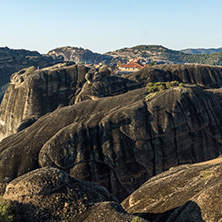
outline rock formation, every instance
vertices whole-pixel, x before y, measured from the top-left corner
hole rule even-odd
[[[7,90],[4,98],[0,107],[1,116],[0,117],[0,140],[29,126],[41,116],[56,109],[56,108],[88,99],[97,99],[103,97],[121,94],[133,89],[139,88],[140,86],[137,82],[114,76],[110,76],[112,73],[111,69],[107,66],[102,66],[99,70],[94,67],[89,67],[81,65],[72,65],[68,66],[64,63],[55,65],[52,67],[45,68],[40,70],[35,70],[33,66],[27,69],[23,69],[11,76],[11,82]]]
[[[157,65],[150,67],[146,67],[135,73],[130,74],[124,77],[126,78],[141,83],[145,85],[149,82],[164,82],[177,80],[184,83],[188,83],[195,84],[201,87],[206,88],[218,88],[222,87],[222,67],[191,64],[186,64],[184,65]]]
[[[15,179],[7,186],[6,191],[3,197],[5,199],[9,199],[15,202],[16,210],[20,216],[20,220],[25,222],[60,221],[90,222],[95,221],[102,221],[106,222],[113,221],[120,221],[125,222],[130,221],[135,217],[125,212],[119,204],[116,198],[110,194],[108,192],[104,187],[99,186],[92,182],[82,181],[71,177],[63,171],[55,168],[46,167],[33,171]],[[144,222],[147,220],[140,220]]]
[[[89,70],[87,67],[74,65],[68,67],[64,64],[59,64],[52,67],[46,68],[39,70],[30,68],[21,70],[11,76],[11,83],[10,83],[0,106],[0,139],[1,139],[19,131],[30,124],[41,116],[56,109],[57,107],[61,106],[68,105],[75,93],[79,91],[86,80],[85,79],[85,75]]]
[[[45,115],[29,127],[4,139],[0,144],[0,181],[4,191],[4,186],[13,179],[25,173],[40,167],[50,166],[65,170],[72,176],[80,179],[94,181],[104,186],[113,194],[121,200],[131,193],[149,178],[179,164],[198,162],[216,157],[222,153],[221,145],[222,133],[221,101],[215,96],[202,90],[197,86],[192,87],[175,87],[161,92],[147,99],[147,88],[136,89],[120,95],[81,102],[74,105],[61,108]]]
[[[152,178],[145,183],[125,200],[121,204],[129,213],[138,214],[152,222],[162,221],[171,222],[195,221],[206,222],[222,221],[222,214],[221,210],[222,200],[221,196],[222,192],[222,157],[209,161],[196,164],[184,165],[172,168],[167,171]]]

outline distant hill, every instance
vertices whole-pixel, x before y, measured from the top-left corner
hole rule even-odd
[[[93,64],[97,64],[101,63],[106,64],[110,63],[112,59],[112,56],[95,53],[91,51],[88,49],[84,49],[81,47],[75,47],[65,46],[67,47],[62,47],[51,50],[48,53],[48,55],[55,57],[59,57],[60,56],[64,57],[64,60],[67,61],[72,61],[78,64],[79,63]]]
[[[156,64],[174,64],[195,63],[211,65],[222,65],[222,52],[215,53],[211,54],[187,54],[180,51],[172,50],[171,50],[160,45],[139,45],[134,47],[128,48],[124,48],[114,51],[106,53],[106,55],[110,55],[121,60],[121,58],[129,59],[132,58],[139,58],[142,62],[149,63],[154,60]]]
[[[218,49],[214,48],[206,49],[202,48],[194,49],[190,48],[182,50],[179,50],[182,52],[188,54],[208,54],[217,53],[222,51],[222,47],[220,48],[216,48]]]
[[[203,54],[204,48],[201,52],[203,53],[195,53],[194,49],[187,49],[186,53],[181,51],[173,50],[167,48],[161,45],[139,45],[132,47],[128,48],[124,48],[117,50],[108,52],[104,54],[96,53],[88,49],[84,49],[80,47],[73,47],[69,46],[53,49],[48,52],[48,56],[51,56],[55,59],[60,58],[64,58],[65,61],[72,61],[78,64],[80,63],[89,64],[98,64],[100,63],[110,65],[116,65],[118,61],[125,63],[131,58],[139,58],[142,63],[150,64],[151,61],[153,61],[157,64],[173,64],[196,63],[210,65],[222,65],[222,51],[220,52],[208,54],[207,53]],[[214,49],[209,49],[212,53]],[[221,49],[217,49],[218,51]]]

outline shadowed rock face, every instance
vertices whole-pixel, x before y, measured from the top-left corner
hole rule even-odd
[[[186,165],[175,167],[150,179],[145,183],[125,200],[122,202],[122,206],[130,213],[141,213],[140,215],[153,222],[156,221],[165,221],[169,222],[178,221],[206,221],[208,222],[221,221],[222,217],[221,207],[222,201],[221,195],[222,193],[222,181],[221,177],[222,171],[222,158],[218,158],[210,161],[204,162],[198,164]]]
[[[118,95],[140,87],[140,86],[137,82],[118,77],[112,76],[110,69],[106,66],[101,67],[99,70],[97,69],[79,65],[75,65],[67,67],[65,64],[57,64],[55,66],[29,72],[29,69],[24,69],[16,73],[11,76],[11,81],[6,92],[0,108],[0,140],[29,126],[41,116],[56,109],[58,107],[76,103],[85,100],[92,99],[94,100],[103,97]]]
[[[221,67],[213,66],[199,65],[191,64],[187,64],[185,65],[157,65],[150,67],[146,67],[135,73],[130,74],[126,76],[125,77],[125,78],[136,81],[146,84],[149,82],[161,82],[172,81],[177,80],[181,82],[188,83],[196,84],[202,87],[207,88],[218,88],[222,87],[222,69]]]
[[[125,212],[119,204],[115,197],[108,193],[108,191],[103,187],[99,186],[92,182],[82,181],[71,177],[63,171],[55,168],[46,167],[33,171],[15,179],[8,185],[3,198],[15,201],[16,205],[16,209],[20,216],[22,221],[33,221],[37,222],[48,221],[74,221],[79,222],[86,221],[120,221],[125,222],[130,221],[135,217]]]
[[[221,109],[221,101],[212,94],[204,92],[197,87],[189,87],[185,88],[175,87],[164,91],[146,100],[146,88],[137,89],[118,96],[102,98],[94,101],[89,100],[70,106],[58,109],[51,113],[45,115],[28,128],[6,138],[0,144],[0,180],[3,185],[20,175],[40,167],[51,166],[66,170],[71,176],[81,179],[94,181],[104,186],[113,194],[121,200],[137,188],[150,177],[179,164],[198,162],[216,157],[222,152],[221,143],[222,138],[221,129],[222,124]]]
[[[84,66],[78,66],[76,65],[68,67],[64,66],[64,64],[60,64],[53,67],[47,68],[40,70],[36,70],[29,73],[28,69],[25,69],[13,74],[11,77],[11,83],[10,83],[0,106],[0,139],[17,132],[31,124],[41,116],[56,109],[59,106],[68,105],[74,94],[80,90],[85,81],[85,75],[89,70]]]

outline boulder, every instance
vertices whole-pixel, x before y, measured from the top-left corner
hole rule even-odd
[[[161,221],[174,222],[197,221],[203,222],[205,221],[209,222],[220,221],[222,220],[222,214],[221,210],[222,200],[221,193],[222,195],[222,158],[221,157],[209,161],[196,164],[191,164],[174,167],[152,178],[145,183],[131,195],[125,199],[122,203],[123,208],[128,212],[133,214],[137,214],[153,222]]]
[[[110,69],[107,65],[103,65],[99,70],[99,72],[101,75],[101,76],[105,77],[106,76],[110,76],[111,74],[111,70],[112,72],[111,67]]]
[[[32,221],[38,222],[47,221],[74,221],[79,222],[86,221],[121,221],[125,222],[130,221],[135,217],[124,211],[114,196],[113,196],[103,187],[99,186],[92,182],[82,181],[71,177],[63,171],[55,168],[46,167],[28,173],[12,181],[7,187],[3,197],[5,199],[9,199],[15,203],[15,211],[19,214],[21,221],[33,222]]]
[[[125,79],[120,77],[114,76],[101,77],[100,73],[96,72],[95,71],[92,75],[91,72],[86,73],[87,81],[84,85],[79,93],[74,97],[72,102],[69,104],[76,103],[89,99],[94,100],[104,97],[119,95],[127,92],[141,87],[141,85],[134,81]],[[88,79],[90,78],[91,80]]]

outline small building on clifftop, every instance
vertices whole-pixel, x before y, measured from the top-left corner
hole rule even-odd
[[[126,72],[134,72],[139,70],[148,65],[145,65],[141,64],[139,59],[131,59],[127,64],[123,64],[119,65],[120,72],[121,71]]]

